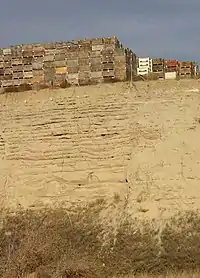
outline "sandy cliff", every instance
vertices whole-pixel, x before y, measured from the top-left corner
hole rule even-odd
[[[163,219],[181,210],[200,208],[200,191],[199,187],[200,171],[200,149],[199,145],[200,127],[200,83],[196,81],[159,81],[161,82],[137,83],[131,88],[125,83],[77,88],[64,89],[52,91],[29,92],[0,95],[0,178],[1,204],[9,206],[33,206],[38,207],[49,204],[80,202],[91,201],[101,198],[105,198],[109,200],[120,197],[119,208],[124,208],[131,214],[141,217],[159,218]]]

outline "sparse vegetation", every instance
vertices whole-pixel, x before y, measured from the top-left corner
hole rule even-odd
[[[27,210],[18,212],[13,215],[8,214],[4,218],[2,228],[0,232],[0,277],[23,277],[36,271],[43,271],[51,277],[134,277],[137,275],[145,273],[151,275],[167,275],[171,271],[197,271],[200,267],[200,219],[197,213],[193,213],[189,212],[185,215],[179,215],[169,221],[169,222],[163,229],[160,237],[162,242],[158,241],[157,232],[150,223],[145,222],[141,223],[136,220],[127,219],[121,222],[117,234],[117,239],[114,245],[112,235],[108,243],[103,245],[103,238],[106,227],[103,226],[98,216],[105,204],[98,201],[89,206],[79,207],[74,207],[67,211],[63,209],[36,211]]]
[[[120,195],[119,194],[115,192],[114,195],[113,199],[114,197],[114,203],[116,203],[116,204],[120,202]]]

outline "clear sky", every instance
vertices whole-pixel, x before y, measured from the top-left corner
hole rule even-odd
[[[126,46],[130,48],[139,56],[165,57],[170,59],[197,60],[200,64],[200,0],[103,0],[99,1],[95,0],[23,0],[2,0],[0,8],[0,47],[6,47],[11,44],[17,44],[35,42],[41,42],[63,40],[81,39],[87,37],[96,37],[116,35],[122,42]]]

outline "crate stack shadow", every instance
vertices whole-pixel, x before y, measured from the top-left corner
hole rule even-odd
[[[62,42],[38,44],[17,45],[4,49],[0,49],[0,86],[6,91],[18,91],[47,88],[62,87],[64,88],[73,85],[88,85],[109,82],[126,81],[130,80],[137,74],[136,69],[136,55],[129,49],[124,47],[115,36],[114,37],[98,38],[67,42]]]

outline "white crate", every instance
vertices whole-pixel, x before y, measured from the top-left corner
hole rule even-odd
[[[141,62],[149,62],[150,58],[151,57],[140,57],[137,59]]]
[[[138,67],[139,70],[143,71],[144,70],[148,70],[149,72],[149,66],[141,66],[143,67]]]
[[[92,45],[92,51],[102,51],[104,49],[104,45]]]
[[[150,65],[151,61],[151,59],[149,58],[142,59],[142,61],[139,57],[138,64],[141,65],[146,65],[144,64],[149,65]]]
[[[2,80],[2,87],[14,86],[13,85],[13,80]]]
[[[176,79],[177,75],[177,73],[175,72],[166,72],[165,75],[165,79],[169,79],[168,80],[170,79],[172,80]]]
[[[148,57],[144,58],[138,58],[138,67],[142,69],[143,68],[147,68],[148,67],[150,72],[151,70],[152,72],[152,59]]]
[[[145,68],[141,69],[142,68],[137,68],[137,74],[140,75],[147,75],[149,72],[149,68]]]
[[[25,79],[26,78],[32,78],[33,76],[33,72],[32,71],[28,71],[23,73]]]
[[[6,55],[11,55],[11,53],[12,53],[10,48],[4,48],[3,50],[3,54]]]

